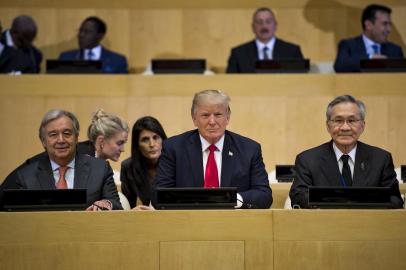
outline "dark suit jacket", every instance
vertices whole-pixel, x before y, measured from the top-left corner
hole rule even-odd
[[[116,187],[113,178],[113,171],[106,161],[85,155],[77,154],[75,158],[75,165],[74,188],[87,188],[87,202],[89,206],[94,202],[102,199],[106,199],[111,201],[113,205],[113,209],[122,209]],[[17,171],[17,178],[16,182],[19,187],[25,189],[55,189],[55,182],[50,162],[48,155],[45,154],[41,156],[36,160],[25,166],[20,170]]]
[[[238,193],[242,196],[244,203],[243,207],[264,208],[269,208],[272,203],[272,192],[269,185],[267,173],[262,159],[261,148],[259,144],[252,140],[234,133],[226,131],[225,136],[222,157],[221,186],[226,187],[237,187]],[[172,137],[163,142],[163,150],[158,164],[157,175],[155,181],[155,187],[204,187],[204,182],[203,161],[201,143],[198,130],[194,130]]]
[[[14,49],[19,52],[18,54],[13,57],[15,57],[13,61],[13,67],[17,67],[21,69],[20,71],[23,73],[39,73],[40,71],[40,65],[42,61],[43,57],[41,51],[40,51],[34,46],[32,46],[28,48],[17,48],[19,49],[12,48],[10,49]],[[1,42],[6,45],[6,33],[8,30],[3,32],[0,38],[0,42]]]
[[[5,46],[1,54],[0,55],[0,73],[7,73],[19,71],[22,73],[35,73],[36,68],[35,67],[28,57],[22,52],[21,51],[11,47]]]
[[[142,201],[143,205],[149,205],[151,200],[151,191],[152,189],[151,184],[146,175],[141,175],[145,172],[136,172],[139,174],[135,178],[134,174],[131,161],[131,157],[122,162],[121,165],[120,179],[122,184],[121,187],[122,193],[126,196],[129,201],[131,207],[136,207],[137,197]]]
[[[255,40],[249,42],[236,47],[231,50],[231,54],[228,60],[227,73],[254,73],[256,72],[255,68],[256,62],[259,58],[258,51]],[[301,51],[300,46],[282,40],[277,38],[274,45],[273,54],[273,59],[277,60],[280,59],[304,59]]]
[[[113,52],[102,47],[100,62],[101,60],[103,65],[102,69],[103,73],[128,73],[128,67],[126,57],[120,54]],[[60,60],[83,60],[84,58],[83,54],[83,50],[72,50],[70,51],[62,52],[59,57]]]
[[[331,141],[315,148],[304,151],[297,156],[295,164],[296,175],[289,194],[291,199],[292,205],[298,205],[302,208],[308,208],[308,186],[342,186],[340,179],[340,173],[337,160],[333,148],[332,141]],[[403,208],[403,201],[400,194],[398,181],[394,169],[392,158],[390,153],[382,149],[358,142],[357,146],[354,169],[353,180],[353,186],[392,187],[392,195],[391,200],[394,208]]]
[[[360,60],[369,59],[362,36],[358,36],[354,38],[341,40],[339,43],[337,56],[334,64],[334,68],[336,72],[360,72]],[[390,42],[381,44],[381,54],[385,55],[389,58],[404,58],[403,53],[401,48],[395,44]]]

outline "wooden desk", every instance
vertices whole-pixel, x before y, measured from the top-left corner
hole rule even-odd
[[[406,261],[404,253],[406,246],[406,212],[401,210],[230,210],[213,211],[161,211],[141,212],[127,211],[106,212],[0,213],[0,261],[1,269],[53,269],[146,269],[191,269],[195,270],[206,269],[298,270],[351,269],[357,270],[376,269],[406,269]]]

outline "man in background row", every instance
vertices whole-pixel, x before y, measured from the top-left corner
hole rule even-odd
[[[128,73],[128,67],[126,58],[122,55],[106,49],[100,44],[106,33],[107,27],[105,23],[99,17],[88,17],[81,24],[78,35],[78,39],[79,49],[63,52],[59,57],[60,60],[77,60],[100,61],[102,62],[102,73]]]
[[[253,16],[252,29],[255,35],[256,39],[232,49],[230,55],[226,72],[229,73],[255,73],[256,61],[260,60],[283,59],[304,59],[300,47],[300,46],[287,42],[275,37],[275,33],[277,28],[277,22],[274,14],[271,9],[264,7],[256,10]]]
[[[17,17],[13,20],[11,28],[2,33],[0,39],[0,45],[3,49],[1,54],[4,54],[0,63],[0,72],[5,73],[40,73],[40,65],[42,61],[42,53],[32,44],[37,34],[37,25],[31,16],[23,15]]]
[[[314,148],[304,151],[296,157],[295,168],[295,177],[289,194],[291,199],[292,206],[298,206],[301,208],[309,208],[309,194],[308,190],[309,186],[341,186],[346,187],[350,186],[371,187],[391,187],[391,203],[393,208],[402,208],[403,204],[391,154],[383,149],[365,144],[358,140],[365,127],[365,119],[366,109],[364,103],[349,95],[346,95],[337,97],[329,103],[326,113],[326,123],[327,129],[333,140]]]
[[[388,37],[391,32],[391,10],[389,7],[373,4],[366,7],[363,12],[361,20],[363,31],[362,35],[352,38],[343,40],[339,42],[337,56],[334,65],[335,72],[360,72],[360,60],[367,59],[404,58],[401,47],[388,41]]]
[[[161,155],[158,164],[157,174],[155,180],[155,187],[203,187],[207,188],[228,187],[237,187],[237,207],[250,208],[269,208],[272,203],[272,192],[269,185],[267,173],[262,159],[261,146],[256,142],[250,139],[229,131],[225,129],[229,122],[231,113],[229,105],[230,97],[219,90],[205,90],[195,94],[192,104],[191,113],[193,122],[197,129],[172,137],[164,141]]]

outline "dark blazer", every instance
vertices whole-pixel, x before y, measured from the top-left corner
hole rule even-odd
[[[19,50],[11,47],[5,46],[1,54],[0,55],[0,73],[5,73],[16,72],[18,71],[22,73],[35,73],[36,69],[36,68],[27,56],[27,55],[22,52]]]
[[[102,49],[100,61],[102,61],[102,69],[103,73],[128,73],[128,68],[127,61],[126,57],[120,54],[113,52],[102,47]],[[72,50],[70,51],[62,52],[59,57],[60,60],[83,60],[84,58],[83,54],[83,50]]]
[[[244,203],[243,207],[251,208],[269,208],[272,203],[272,192],[269,185],[267,173],[263,162],[260,145],[254,141],[250,139],[226,130],[222,155],[221,187],[237,187],[238,193],[242,196]],[[164,141],[162,153],[158,165],[156,178],[154,187],[204,187],[204,182],[203,161],[201,143],[198,130],[194,130],[170,138]]]
[[[23,56],[17,54],[16,58],[14,60],[13,66],[15,66],[24,69],[20,71],[23,73],[39,73],[40,71],[40,65],[42,61],[43,57],[41,51],[36,48],[35,46],[32,46],[28,48],[17,48],[19,49],[11,48],[16,50],[21,54],[23,54]],[[6,44],[6,32],[10,30],[6,30],[1,34],[0,41],[1,43]]]
[[[99,159],[97,159],[87,155],[77,154],[75,158],[75,165],[74,188],[87,188],[87,204],[90,205],[94,202],[103,199],[111,200],[114,209],[122,209],[116,187],[113,178],[113,171],[106,161]],[[36,160],[25,166],[20,170],[17,171],[17,177],[16,182],[19,187],[25,189],[55,189],[55,182],[50,162],[48,155],[43,155]]]
[[[336,72],[360,72],[360,60],[369,59],[362,36],[358,36],[356,37],[339,41],[337,56],[334,64],[334,68]],[[381,54],[385,55],[389,58],[404,58],[403,53],[401,47],[395,44],[390,42],[385,43],[381,44]]]
[[[249,42],[241,45],[232,49],[230,56],[228,60],[227,73],[254,73],[256,72],[255,68],[256,62],[259,58],[258,51],[255,40]],[[276,38],[276,39],[273,51],[273,59],[277,60],[280,59],[304,59],[301,51],[300,46],[284,41],[280,39]]]
[[[122,193],[126,196],[132,208],[136,206],[137,198],[139,198],[144,205],[149,205],[151,200],[151,196],[152,188],[147,176],[145,175],[138,175],[138,177],[134,177],[133,167],[131,161],[131,157],[121,162],[121,170],[120,174],[121,186]],[[142,174],[144,172],[137,172],[138,174]]]
[[[291,199],[292,205],[298,205],[302,208],[308,208],[308,186],[342,186],[340,179],[340,173],[337,160],[333,148],[333,143],[331,141],[315,148],[309,149],[299,154],[296,158],[295,166],[296,174],[289,194]],[[403,208],[403,201],[400,194],[398,181],[394,169],[392,158],[390,153],[382,149],[359,142],[358,141],[357,146],[354,169],[353,180],[353,186],[391,187],[392,191],[391,201],[394,208]]]

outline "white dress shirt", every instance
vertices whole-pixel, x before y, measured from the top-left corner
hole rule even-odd
[[[356,146],[346,155],[349,155],[348,163],[351,171],[351,175],[353,178],[354,172],[355,158],[357,146]],[[345,155],[345,154],[341,152],[337,146],[333,142],[333,147],[339,167],[340,173],[342,173],[343,163],[340,156]]]
[[[266,43],[263,43],[257,39],[255,40],[258,52],[258,58],[259,60],[263,60],[264,58],[264,50],[263,50],[265,46],[269,49],[267,51],[268,55],[268,59],[273,59],[273,52],[276,40],[274,36],[272,39],[265,44]]]
[[[102,47],[103,46],[99,45],[91,49],[85,49],[84,52],[84,59],[87,60],[91,60],[95,61],[100,60],[101,57]],[[93,58],[89,59],[89,54],[90,50],[92,53],[92,57]]]
[[[363,35],[362,36],[364,43],[367,54],[370,59],[372,58],[372,57],[375,53],[374,48],[373,50],[373,45],[377,45],[379,49],[378,51],[380,52],[381,50],[381,44],[375,42],[368,38],[367,36]]]
[[[68,189],[73,189],[74,187],[74,181],[75,163],[75,159],[73,159],[67,166],[68,168],[65,173],[65,181],[66,179]],[[60,175],[59,174],[59,169],[60,165],[51,160],[50,160],[53,173],[53,175],[55,182],[55,186],[59,179]]]

